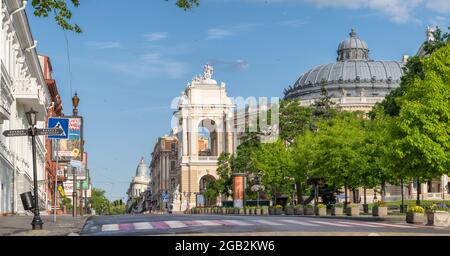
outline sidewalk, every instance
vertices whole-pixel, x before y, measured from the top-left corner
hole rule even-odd
[[[406,216],[400,215],[389,215],[385,217],[378,217],[369,215],[351,216],[341,215],[343,216],[329,216],[331,215],[323,216],[317,216],[301,215],[295,217],[299,217],[318,218],[339,219],[350,220],[362,221],[373,222],[393,222],[391,223],[400,222],[406,222]],[[283,215],[286,216],[290,216],[288,215]]]
[[[16,216],[0,217],[0,236],[61,236],[76,235],[80,232],[83,227],[85,222],[89,216],[79,217],[74,218],[70,215],[57,215],[57,222],[55,223],[52,215],[48,215],[44,216],[41,216],[41,218],[44,223],[43,230],[39,230],[35,231],[31,230],[31,223],[34,216]]]

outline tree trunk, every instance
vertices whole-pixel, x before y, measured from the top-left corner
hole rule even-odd
[[[298,203],[299,205],[303,205],[304,201],[303,196],[303,189],[302,184],[301,182],[297,182],[297,191]]]
[[[386,193],[385,189],[386,185],[385,181],[383,179],[381,186],[381,198],[382,202],[385,202]]]
[[[404,213],[404,190],[403,177],[401,180],[401,212]]]
[[[416,205],[419,206],[421,205],[420,198],[421,190],[421,186],[419,178],[417,178],[417,192]]]
[[[347,190],[347,185],[345,182],[344,187],[345,192],[343,193],[345,193],[345,197],[344,208],[346,208],[348,204],[348,199],[347,201],[348,197]]]
[[[356,192],[356,189],[354,188],[352,188],[353,201],[354,203],[358,203]]]
[[[277,204],[277,199],[276,186],[274,189],[274,206],[278,205]]]

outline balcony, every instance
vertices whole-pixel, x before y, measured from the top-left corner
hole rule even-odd
[[[217,161],[218,159],[218,157],[216,156],[198,156],[198,160],[201,161]]]
[[[1,62],[1,76],[2,78],[0,82],[1,82],[0,93],[0,125],[5,120],[9,120],[10,118],[11,110],[11,106],[14,100],[11,92],[9,87],[12,83],[10,78],[4,66],[3,62]]]
[[[38,121],[45,121],[46,112],[45,99],[44,91],[42,87],[38,85],[35,79],[18,79],[14,81],[12,88],[12,94],[18,103],[24,105],[27,112],[31,108],[39,112],[38,117]]]
[[[218,160],[218,156],[182,156],[181,161],[182,159],[182,163],[186,163],[191,162],[191,163],[210,164],[216,164]]]

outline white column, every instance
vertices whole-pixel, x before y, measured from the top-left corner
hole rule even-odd
[[[188,129],[187,118],[183,118],[183,123],[182,121],[183,128],[182,135],[181,139],[182,137],[182,156],[187,156],[188,154]]]
[[[196,126],[196,122],[197,120],[192,118],[189,122],[190,126],[190,154],[188,155],[193,156],[198,156],[198,151],[197,147],[198,141],[198,127]]]

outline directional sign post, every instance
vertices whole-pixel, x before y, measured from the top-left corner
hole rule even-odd
[[[33,129],[11,130],[7,130],[2,134],[6,137],[19,137],[32,136],[33,140],[33,156],[35,156],[35,148],[34,143],[35,145],[35,136],[57,136],[65,138],[67,138],[67,133],[64,129],[64,125],[60,124],[65,122],[61,122],[54,126],[54,129],[53,127],[46,129],[38,129],[35,127],[31,128]],[[56,195],[57,193],[55,191],[55,206],[54,210],[55,218],[55,223],[56,221]],[[68,130],[68,119],[67,122],[67,126],[66,124],[67,129],[65,130]],[[56,176],[55,179],[55,184],[56,184],[57,180]],[[37,195],[36,191],[35,193],[35,197]],[[57,164],[56,163],[58,169],[58,162]],[[55,189],[57,186],[58,185],[55,185]],[[34,230],[34,225],[33,228]]]
[[[3,133],[4,136],[7,137],[16,137],[31,136],[31,133],[29,129],[23,129],[21,130],[8,130]],[[64,130],[62,129],[36,129],[36,135],[41,135],[45,136],[54,135],[60,135],[64,133]]]
[[[37,135],[51,136],[55,136],[64,134],[64,130],[59,128],[55,128],[57,129],[37,129]]]
[[[29,129],[24,129],[20,130],[8,130],[3,133],[4,136],[7,137],[18,137],[27,136],[31,136],[30,131]]]

